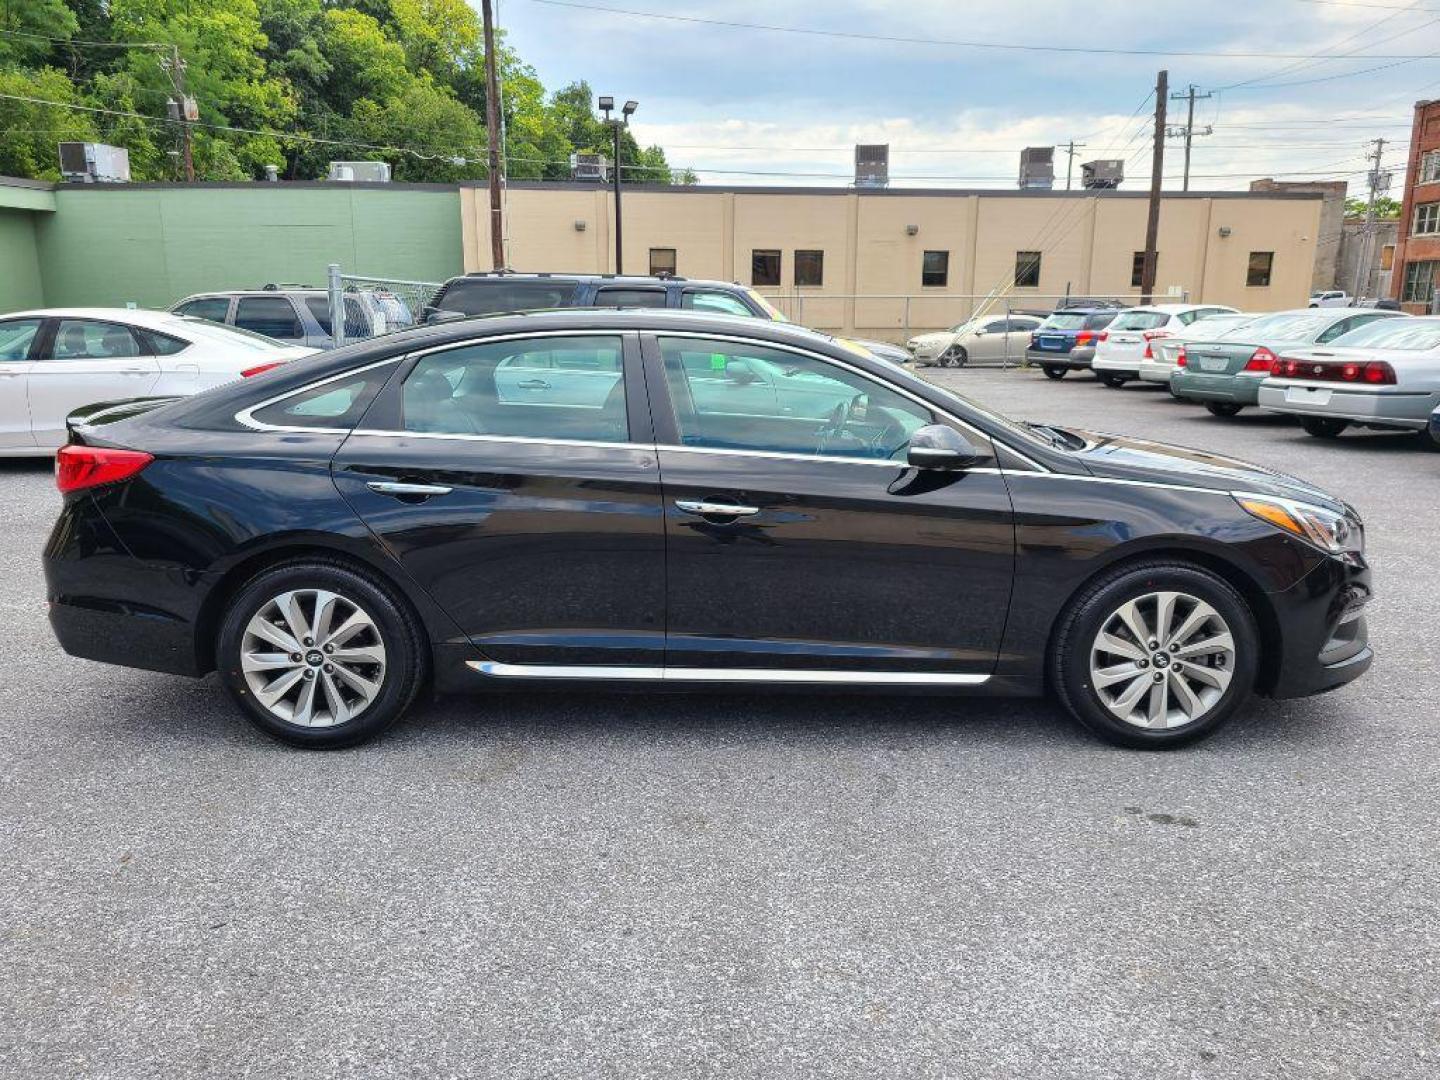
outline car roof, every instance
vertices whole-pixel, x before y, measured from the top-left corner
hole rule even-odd
[[[159,329],[172,328],[181,317],[167,311],[139,308],[107,307],[73,307],[62,308],[36,309],[7,313],[2,317],[6,319],[27,317],[88,319],[128,323],[145,328]]]
[[[710,279],[697,279],[678,276],[632,275],[605,274],[585,272],[548,272],[476,271],[450,279],[449,284],[465,281],[526,281],[597,282],[606,284],[665,285],[672,283],[688,286],[698,286],[745,290],[749,288],[737,282],[728,282]]]

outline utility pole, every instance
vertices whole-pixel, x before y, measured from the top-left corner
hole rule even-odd
[[[1198,95],[1195,84],[1190,84],[1186,92],[1170,95],[1175,100],[1188,100],[1187,121],[1183,128],[1178,126],[1167,129],[1167,134],[1173,137],[1184,137],[1184,156],[1183,191],[1189,191],[1189,186],[1192,140],[1195,133],[1194,117],[1195,101],[1210,99],[1214,95],[1210,92]],[[1213,126],[1207,124],[1200,135],[1210,135],[1213,131]]]
[[[1168,93],[1168,71],[1162,70],[1158,73],[1155,94],[1156,101],[1152,161],[1152,169],[1141,283],[1141,304],[1150,304],[1155,286],[1158,231],[1163,170],[1164,140],[1166,132],[1166,113]]]
[[[502,171],[500,105],[492,6],[492,0],[482,0],[483,41],[485,58],[486,98],[486,120],[488,159],[487,168],[490,206],[490,231],[493,269],[497,271],[505,270],[503,219],[501,189]]]
[[[1066,151],[1068,157],[1067,164],[1066,191],[1071,190],[1074,158],[1078,149],[1083,149],[1088,144],[1077,143],[1072,139],[1068,142]]]
[[[171,44],[168,57],[162,54],[159,60],[160,65],[170,78],[174,95],[169,104],[170,117],[180,124],[182,147],[181,154],[186,182],[194,183],[195,179],[191,122],[198,114],[195,100],[186,94],[185,78],[186,64],[180,54],[178,46]]]
[[[1377,199],[1382,190],[1389,190],[1389,174],[1382,171],[1381,166],[1386,139],[1378,138],[1373,141],[1373,150],[1365,156],[1374,164],[1368,175],[1368,199],[1362,234],[1362,241],[1355,275],[1354,300],[1357,304],[1369,291]]]

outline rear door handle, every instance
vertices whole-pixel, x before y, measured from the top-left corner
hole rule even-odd
[[[403,497],[428,497],[448,494],[453,490],[449,486],[402,482],[380,481],[371,481],[366,484],[371,490],[381,494]]]
[[[733,504],[718,503],[699,500],[676,500],[675,504],[677,508],[687,513],[707,517],[737,517],[752,516],[760,513],[760,508]]]

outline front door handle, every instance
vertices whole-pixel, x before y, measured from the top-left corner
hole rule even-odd
[[[449,494],[452,490],[450,486],[415,483],[384,481],[372,481],[367,483],[367,487],[378,493],[400,497],[416,497],[427,498],[433,496]]]
[[[517,383],[517,387],[521,389],[532,390],[542,390],[551,389],[551,383],[542,379],[532,379]]]
[[[730,518],[752,516],[761,512],[759,507],[710,502],[701,500],[676,500],[675,504],[678,509],[687,513],[705,517],[721,517]]]

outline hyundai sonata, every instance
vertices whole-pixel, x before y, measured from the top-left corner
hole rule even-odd
[[[1206,452],[1007,419],[827,336],[791,326],[695,312],[567,310],[442,323],[326,353],[173,404],[125,403],[78,413],[56,467],[64,506],[44,554],[51,622],[64,649],[80,657],[196,677],[214,670],[250,721],[277,738],[309,748],[351,745],[389,728],[422,690],[463,691],[514,685],[828,688],[1055,696],[1101,737],[1135,747],[1175,747],[1214,731],[1255,692],[1280,697],[1318,693],[1358,677],[1372,662],[1362,611],[1370,593],[1361,522],[1347,504],[1297,479]]]

